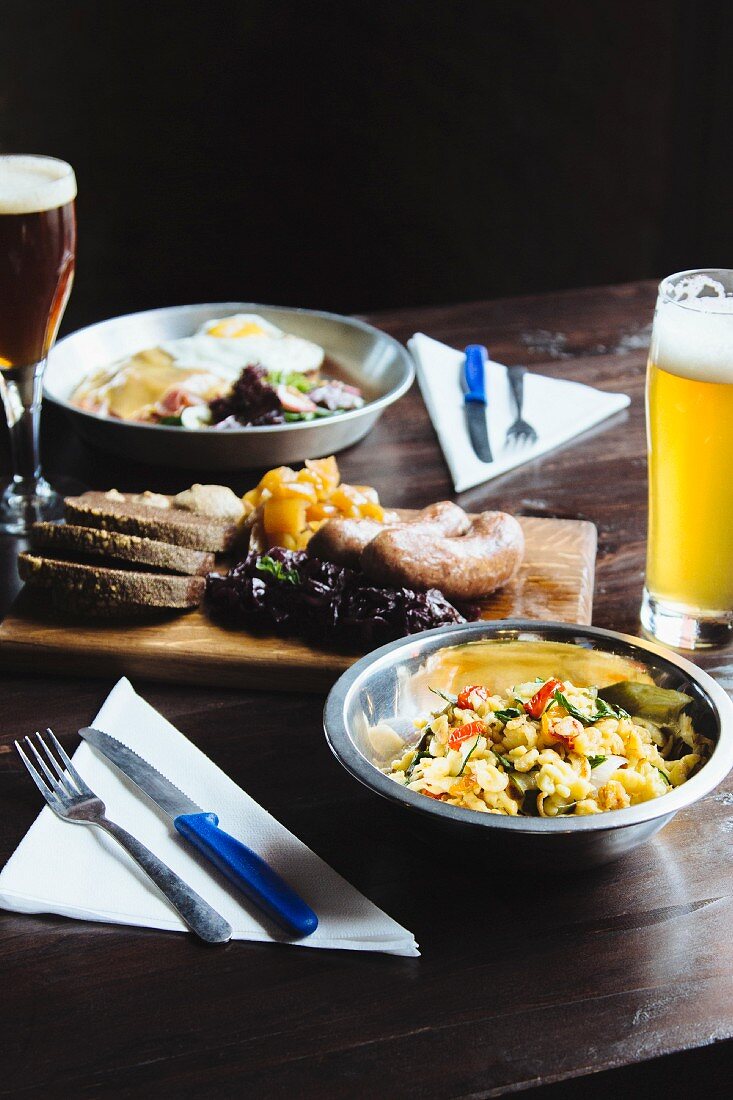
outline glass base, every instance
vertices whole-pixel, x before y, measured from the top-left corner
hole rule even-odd
[[[55,489],[41,476],[29,487],[20,479],[12,481],[5,489],[0,497],[0,534],[19,536],[26,536],[34,522],[57,520],[63,517],[63,503],[65,495],[76,495],[80,490],[79,482],[63,480]]]
[[[677,604],[666,603],[650,593],[645,587],[643,593],[640,617],[644,633],[652,639],[673,647],[690,650],[726,645],[733,640],[733,612],[723,612],[711,614],[701,614]]]

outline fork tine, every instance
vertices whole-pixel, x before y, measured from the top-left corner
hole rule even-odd
[[[21,747],[17,739],[14,743],[16,749],[31,777],[44,798],[50,806],[58,805],[58,799],[55,793],[47,787]]]
[[[56,749],[68,772],[81,793],[91,796],[92,792],[84,782],[78,772],[73,765],[72,761],[51,729],[47,728],[46,732],[51,738]]]
[[[53,788],[60,797],[72,797],[77,793],[71,786],[68,779],[61,768],[41,736],[37,730],[34,735],[59,779],[57,779],[49,772],[35,746],[31,740],[26,736],[26,740],[32,749],[47,776],[51,781]]]
[[[30,738],[27,735],[24,739],[28,747],[34,755],[48,782],[52,789],[55,789],[58,784],[56,777],[52,774],[44,760],[40,755],[34,744]]]

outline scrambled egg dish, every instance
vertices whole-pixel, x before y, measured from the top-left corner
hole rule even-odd
[[[420,740],[385,769],[390,778],[412,790],[450,804],[485,813],[550,817],[587,815],[619,809],[660,797],[686,781],[709,757],[713,742],[697,733],[684,710],[692,697],[652,685],[624,682],[600,689],[539,677],[535,681],[515,686],[509,694],[494,694],[483,685],[466,686],[455,698],[433,688],[446,705],[415,725],[421,731]]]

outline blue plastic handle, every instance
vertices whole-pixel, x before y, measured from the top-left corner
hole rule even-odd
[[[188,840],[255,904],[289,933],[302,937],[311,935],[319,925],[317,916],[283,879],[258,855],[245,845],[218,827],[218,817],[213,813],[180,815],[174,819],[174,825],[178,832]]]
[[[485,384],[485,364],[489,353],[484,345],[470,345],[465,348],[465,355],[464,376],[466,385],[465,402],[479,402],[483,404],[487,403]]]

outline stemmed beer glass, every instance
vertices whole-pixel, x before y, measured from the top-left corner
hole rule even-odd
[[[0,155],[0,393],[8,423],[13,471],[12,479],[0,498],[0,532],[24,535],[34,521],[58,517],[63,502],[41,475],[39,453],[39,429],[43,371],[71,290],[75,259],[76,226],[75,213],[76,181],[71,166],[51,157]]]

